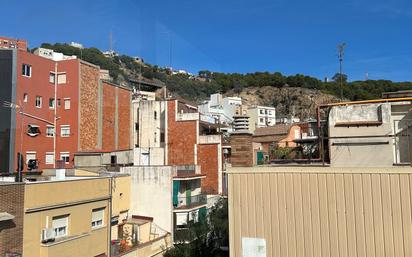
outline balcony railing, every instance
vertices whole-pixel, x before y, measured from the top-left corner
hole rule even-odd
[[[194,196],[178,197],[177,199],[177,203],[173,204],[176,206],[174,206],[175,208],[184,209],[189,209],[198,206],[203,205],[207,203],[207,198],[205,194],[199,194]]]
[[[175,168],[173,176],[176,177],[189,177],[197,175],[201,175],[201,171],[200,166],[196,165],[180,165],[182,166],[178,166]]]

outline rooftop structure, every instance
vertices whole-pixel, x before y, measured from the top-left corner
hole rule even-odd
[[[11,49],[17,49],[25,51],[27,51],[28,47],[27,41],[22,39],[16,39],[5,37],[1,37],[0,35],[0,48]]]

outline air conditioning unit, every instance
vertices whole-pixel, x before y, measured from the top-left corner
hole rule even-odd
[[[55,239],[55,232],[53,228],[44,228],[46,229],[42,229],[41,237],[41,241],[42,243],[53,242]]]

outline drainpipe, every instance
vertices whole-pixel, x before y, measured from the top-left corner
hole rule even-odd
[[[324,150],[324,142],[323,133],[321,125],[321,121],[320,112],[321,107],[319,106],[317,106],[317,122],[319,137],[319,151],[320,157],[322,161],[322,165],[324,166],[325,165]]]
[[[113,175],[110,175],[109,180],[109,208],[108,223],[107,228],[108,226],[108,257],[111,257],[111,228],[112,210],[112,189],[113,179]]]
[[[58,77],[57,68],[58,64],[59,63],[55,62],[54,85],[54,117],[53,124],[54,128],[53,145],[54,159],[53,168],[56,169],[56,146],[57,136],[56,138],[57,132],[57,93]]]

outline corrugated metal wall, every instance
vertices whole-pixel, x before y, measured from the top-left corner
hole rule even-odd
[[[326,173],[327,168],[320,168],[322,172],[282,172],[282,168],[271,168],[275,172],[237,173],[233,171],[229,173],[229,211],[230,233],[230,257],[242,257],[242,237],[251,237],[262,238],[266,240],[266,256],[274,256],[283,257],[294,256],[317,257],[321,256],[344,257],[391,257],[412,256],[412,227],[411,198],[412,178],[411,169],[390,169],[392,173],[359,172],[337,172],[331,169]]]

